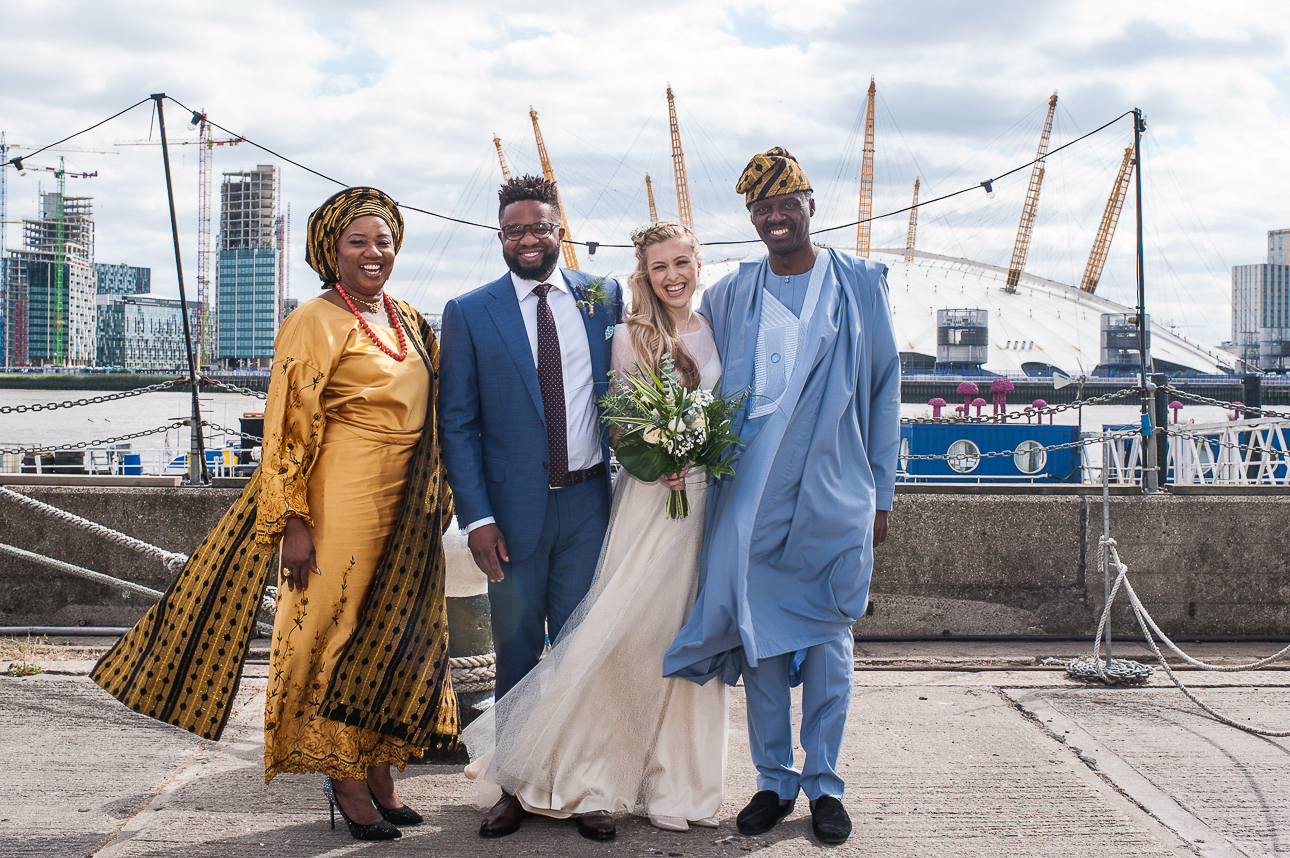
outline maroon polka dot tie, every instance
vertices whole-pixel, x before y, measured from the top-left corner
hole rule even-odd
[[[568,471],[567,425],[560,342],[547,297],[551,284],[541,284],[532,290],[538,296],[537,319],[538,358],[537,367],[547,429],[549,458],[549,485],[554,488],[567,485]]]

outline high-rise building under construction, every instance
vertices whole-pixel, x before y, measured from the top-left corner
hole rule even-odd
[[[8,340],[12,365],[59,366],[91,366],[96,360],[96,303],[97,281],[94,265],[94,227],[90,197],[63,197],[56,193],[44,193],[38,218],[23,220],[23,247],[10,252],[6,267]]]
[[[226,367],[267,367],[272,363],[274,337],[281,317],[283,272],[278,248],[283,240],[278,205],[278,170],[273,165],[259,165],[254,170],[223,173],[220,194],[220,228],[218,245],[216,359]]]

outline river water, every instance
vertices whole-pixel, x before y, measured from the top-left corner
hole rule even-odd
[[[164,426],[186,419],[192,409],[188,392],[157,392],[104,403],[47,411],[0,415],[0,449],[91,442]],[[203,419],[236,430],[239,418],[246,412],[259,413],[265,401],[234,393],[212,393],[199,396]],[[154,472],[150,464],[169,460],[190,448],[187,426],[127,441],[131,451],[144,454],[145,471]],[[1139,411],[1136,404],[1091,406],[1083,409],[1081,429],[1085,432],[1098,432],[1106,425],[1137,424]],[[106,395],[101,391],[90,392],[0,389],[0,406],[55,402]],[[1183,423],[1208,424],[1225,422],[1231,413],[1217,407],[1190,405],[1182,409],[1179,418]],[[909,403],[901,405],[902,417],[931,417],[931,406]],[[1056,424],[1073,425],[1082,417],[1076,408],[1054,414]],[[210,434],[208,429],[207,446],[217,447],[236,442],[233,437]],[[1023,406],[1012,403],[1010,410],[1018,410]],[[944,410],[952,412],[952,405]]]

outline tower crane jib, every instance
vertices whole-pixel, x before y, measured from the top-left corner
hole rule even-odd
[[[668,102],[672,151],[677,192],[678,212],[678,221],[688,227],[693,227],[691,204],[686,173],[673,92],[670,83],[667,88],[667,98]]]
[[[1080,287],[1084,292],[1094,293],[1100,280],[1112,240],[1124,202],[1133,170],[1133,147],[1127,147],[1111,194],[1108,200]]]
[[[1044,172],[1044,158],[1047,152],[1058,97],[1056,89],[1049,101],[1048,110],[1031,176],[1005,285],[1005,292],[1015,293],[1024,268],[1034,223]]]
[[[874,157],[874,122],[876,86],[872,75],[868,92],[861,174],[856,246],[856,255],[862,257],[868,257],[870,248]]]
[[[557,200],[561,221],[564,232],[564,239],[561,243],[561,250],[566,269],[579,270],[577,257],[566,215],[559,197],[557,183]],[[534,131],[537,148],[545,178],[552,183],[556,183],[548,154],[539,127],[538,115],[531,105],[530,115]]]

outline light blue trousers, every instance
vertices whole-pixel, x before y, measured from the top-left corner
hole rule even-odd
[[[836,639],[808,648],[801,664],[803,712],[800,739],[805,756],[801,770],[795,769],[790,688],[790,674],[795,654],[791,653],[760,660],[756,669],[744,665],[743,672],[751,753],[757,772],[757,790],[774,790],[782,799],[795,800],[800,789],[811,801],[825,795],[842,797],[845,785],[836,769],[851,699],[854,672],[852,631],[848,626]]]

